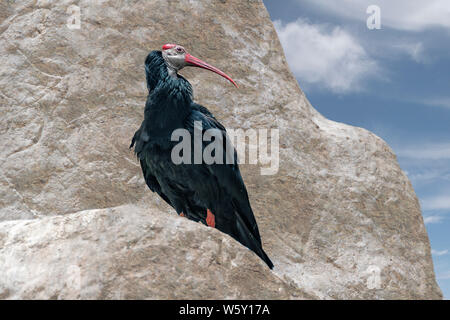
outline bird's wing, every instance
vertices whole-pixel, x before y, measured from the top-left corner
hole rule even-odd
[[[191,105],[193,110],[197,111],[212,119],[216,121],[219,126],[225,130],[225,128],[219,123],[211,112],[205,107],[201,105],[196,103],[192,103]]]
[[[151,169],[148,165],[144,158],[145,156],[140,153],[143,149],[146,141],[141,136],[142,129],[144,126],[144,122],[139,129],[135,133],[130,144],[130,148],[135,147],[135,152],[138,156],[145,181],[150,190],[157,193],[159,195],[170,205],[172,205],[168,197],[162,192],[161,187],[156,178],[152,173]]]
[[[257,224],[252,210],[250,204],[247,191],[238,166],[237,159],[237,154],[235,149],[231,144],[231,149],[233,160],[232,164],[227,164],[226,159],[226,151],[223,152],[223,164],[203,164],[212,175],[215,176],[220,186],[232,197],[234,206],[239,217],[257,240],[261,244],[260,236]],[[226,143],[231,143],[228,138],[226,131],[223,125],[218,122],[208,109],[200,105],[195,104],[192,111],[185,121],[185,128],[192,133],[194,129],[194,122],[201,122],[203,132],[209,129],[217,129],[221,132],[224,143],[224,148],[226,148]],[[203,142],[203,150],[208,143]]]
[[[151,191],[155,192],[162,198],[171,206],[173,207],[172,203],[171,202],[167,196],[162,192],[161,187],[156,178],[152,173],[145,160],[140,160],[140,164],[143,172],[144,178],[148,187],[149,187]]]

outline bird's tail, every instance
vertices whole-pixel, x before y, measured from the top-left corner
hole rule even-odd
[[[258,241],[249,229],[240,216],[239,213],[236,213],[237,218],[236,223],[237,230],[236,239],[244,245],[254,252],[267,264],[270,269],[273,269],[274,265],[268,256],[263,249],[260,241]]]

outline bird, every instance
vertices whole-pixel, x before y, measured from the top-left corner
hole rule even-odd
[[[171,140],[174,130],[183,129],[194,135],[194,126],[200,122],[202,133],[209,129],[217,130],[225,142],[228,137],[226,129],[207,108],[193,101],[193,90],[191,84],[178,72],[185,67],[196,67],[211,71],[225,78],[238,88],[234,80],[219,69],[189,54],[183,46],[169,43],[162,46],[162,50],[150,51],[145,60],[145,73],[148,92],[144,112],[144,119],[132,139],[130,146],[138,158],[146,184],[150,190],[156,193],[181,216],[219,230],[229,235],[255,253],[272,269],[274,265],[263,249],[258,226],[250,204],[248,193],[238,166],[236,149],[231,147],[232,161],[211,164],[186,162],[175,164],[172,160],[172,150],[177,142]],[[202,140],[201,151],[207,145]]]

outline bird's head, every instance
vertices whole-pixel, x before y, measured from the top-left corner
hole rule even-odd
[[[171,75],[175,76],[178,71],[187,66],[197,67],[212,71],[216,73],[225,78],[231,82],[237,87],[238,87],[236,83],[227,75],[222,71],[215,67],[191,55],[186,51],[184,47],[174,44],[165,44],[162,48],[162,56],[167,66],[168,70]]]

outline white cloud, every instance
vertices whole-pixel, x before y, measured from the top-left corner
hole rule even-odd
[[[432,106],[446,108],[450,109],[450,98],[444,97],[446,98],[431,98],[423,101],[422,103]]]
[[[419,31],[435,27],[440,27],[450,29],[450,2],[446,0],[379,0],[375,1],[371,0],[341,0],[337,1],[319,0],[301,0],[302,4],[307,3],[312,7],[342,17],[357,20],[366,21],[369,16],[366,12],[367,6],[375,4],[381,8],[381,27],[387,26],[395,29],[413,31]]]
[[[434,195],[425,196],[420,199],[421,206],[424,211],[441,211],[450,212],[450,184],[448,183],[450,179],[449,169],[450,163],[450,143],[422,143],[412,146],[405,146],[394,148],[399,158],[401,163],[409,163],[414,168],[409,176],[411,180],[416,186],[420,186],[423,190],[427,189],[427,194],[430,194],[430,186],[433,190]],[[444,219],[438,215],[431,215],[423,217],[426,224],[438,223]]]
[[[418,145],[413,147],[401,147],[396,149],[396,152],[399,157],[403,157],[412,159],[433,160],[450,160],[450,143],[435,143],[433,144]]]
[[[424,223],[427,224],[436,224],[442,222],[443,218],[442,216],[425,216],[424,219]]]
[[[441,195],[428,197],[421,199],[421,205],[423,209],[428,211],[433,210],[450,210],[450,193],[447,195]]]
[[[437,256],[441,256],[446,255],[448,254],[448,250],[443,250],[439,251],[437,250],[433,250],[431,251],[433,255]]]
[[[293,72],[300,80],[301,84],[318,85],[339,93],[362,90],[361,81],[379,75],[380,69],[375,61],[369,57],[365,50],[354,37],[344,30],[338,27],[331,28],[325,25],[311,24],[299,18],[297,21],[285,24],[280,21],[275,21],[274,24],[286,55],[287,60]]]
[[[446,181],[450,181],[450,175],[448,166],[444,166],[446,167],[429,170],[425,170],[421,172],[415,173],[407,173],[408,176],[411,181],[417,183],[428,183],[438,179]],[[428,166],[426,167],[431,167],[431,165],[424,164]]]
[[[402,43],[398,43],[393,45],[393,49],[395,49],[405,53],[414,61],[418,63],[422,63],[427,61],[427,59],[424,52],[424,47],[422,43],[421,42],[413,43],[408,42],[404,42]]]

